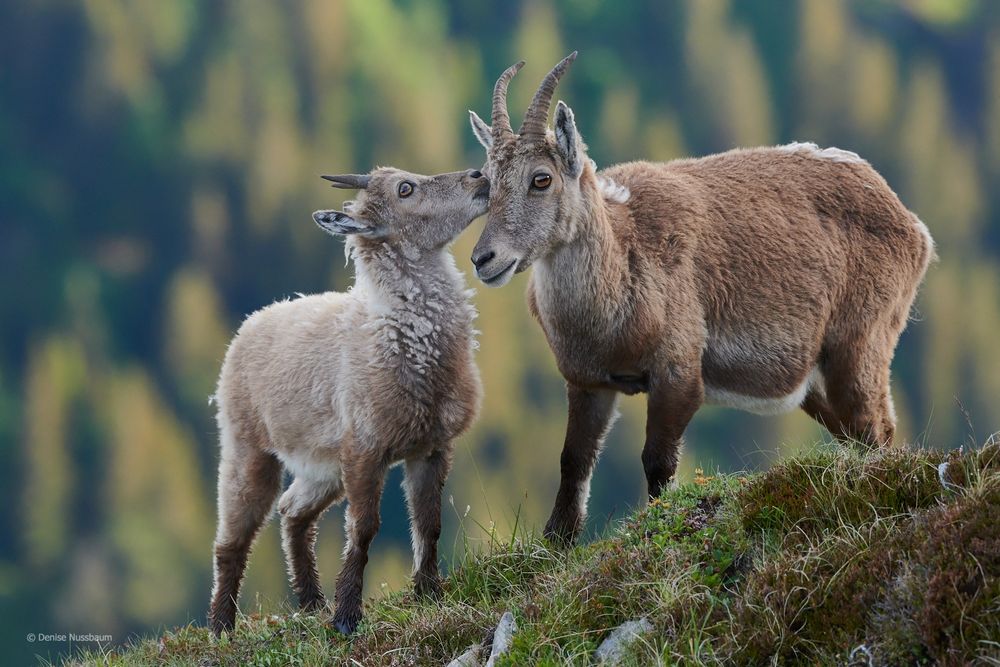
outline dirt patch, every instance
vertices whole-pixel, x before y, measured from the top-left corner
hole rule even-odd
[[[715,516],[722,501],[721,496],[708,496],[699,500],[697,504],[687,515],[684,520],[685,527],[689,535],[706,527],[711,520]]]

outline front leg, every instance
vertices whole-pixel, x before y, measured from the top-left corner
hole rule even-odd
[[[694,364],[684,368],[670,367],[658,371],[651,375],[647,407],[646,441],[642,453],[642,460],[647,482],[648,495],[651,499],[658,497],[664,488],[675,476],[679,454],[683,441],[683,434],[689,422],[702,403],[704,395],[700,368]]]
[[[410,517],[414,564],[413,578],[416,594],[422,596],[438,597],[441,592],[440,576],[438,567],[437,546],[441,531],[441,494],[451,465],[451,452],[438,450],[425,457],[406,461],[404,487]]]
[[[567,431],[561,458],[561,481],[552,513],[544,529],[544,536],[551,541],[561,544],[570,544],[575,541],[585,522],[592,473],[603,442],[613,422],[617,400],[617,392],[606,389],[585,389],[568,383],[567,390],[569,408]]]
[[[343,478],[348,504],[345,525],[347,540],[344,563],[336,584],[336,596],[333,623],[337,630],[345,634],[352,634],[362,618],[363,575],[368,558],[368,550],[380,526],[379,509],[386,471],[388,467],[376,451],[362,452],[351,452],[358,458],[343,461]]]

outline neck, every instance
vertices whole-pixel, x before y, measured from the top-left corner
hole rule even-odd
[[[608,305],[623,303],[627,283],[627,260],[611,223],[613,213],[610,207],[621,207],[617,204],[608,204],[599,188],[592,164],[588,164],[580,178],[580,201],[567,209],[566,225],[568,241],[537,262],[533,282],[536,293],[540,293],[547,308],[558,307],[566,312],[589,313],[592,318],[604,319],[617,311]]]
[[[353,255],[356,267],[355,289],[365,294],[379,355],[385,363],[410,365],[418,369],[436,364],[441,350],[461,340],[472,340],[472,322],[475,316],[463,279],[447,249],[421,250],[405,242],[361,240],[347,251]]]
[[[407,242],[393,239],[377,240],[358,239],[346,248],[347,254],[354,260],[356,269],[356,286],[380,298],[405,302],[425,302],[432,292],[439,292],[447,288],[457,272],[445,248],[428,250],[419,248]]]

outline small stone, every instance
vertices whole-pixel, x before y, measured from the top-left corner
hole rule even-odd
[[[600,645],[593,655],[594,664],[609,665],[618,664],[626,647],[642,635],[650,633],[653,629],[652,624],[645,617],[638,620],[627,621],[612,631]]]
[[[938,465],[937,470],[939,482],[946,490],[953,491],[958,490],[962,487],[951,482],[948,478],[947,472],[950,464],[947,460]]]
[[[479,655],[482,649],[482,644],[474,644],[463,653],[448,664],[447,667],[480,667]]]
[[[861,644],[853,649],[849,655],[848,660],[848,667],[871,667],[874,663],[874,658],[870,650],[865,644]]]
[[[517,628],[512,612],[508,611],[503,614],[495,631],[491,652],[485,667],[493,667],[498,657],[509,651],[512,641],[512,637]]]

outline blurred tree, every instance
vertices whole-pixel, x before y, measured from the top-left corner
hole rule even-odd
[[[81,400],[86,380],[86,367],[81,348],[76,342],[62,338],[51,338],[32,354],[26,382],[25,494],[23,500],[24,535],[28,564],[39,571],[49,568],[66,551],[69,534],[69,505],[74,477],[68,446],[73,428],[71,417],[74,402]]]
[[[144,372],[137,369],[127,369],[108,379],[101,408],[106,413],[108,436],[107,456],[111,466],[103,492],[109,504],[108,519],[109,537],[116,550],[120,565],[122,605],[129,621],[153,625],[202,591],[195,590],[191,570],[203,568],[213,532],[211,505],[205,497],[205,479],[197,464],[194,439],[180,428]]]
[[[189,407],[201,406],[209,395],[213,394],[223,353],[230,337],[230,327],[223,319],[218,295],[206,274],[193,269],[180,269],[172,278],[167,297],[165,366],[171,373]]]
[[[767,145],[773,141],[773,124],[770,103],[772,96],[758,57],[756,47],[748,31],[729,22],[729,3],[725,0],[691,0],[687,5],[690,22],[685,34],[687,64],[696,89],[704,116],[702,120],[711,130],[720,151],[733,146]]]

